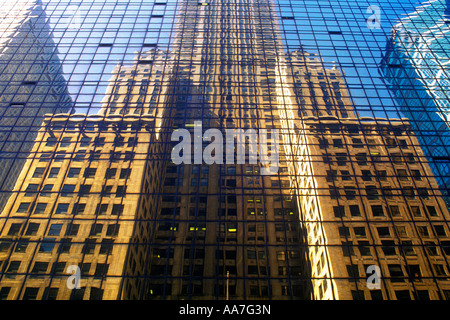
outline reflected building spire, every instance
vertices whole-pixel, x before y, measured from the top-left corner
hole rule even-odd
[[[45,11],[43,10],[41,1],[20,0],[2,3],[0,17],[0,164],[2,168],[0,174],[0,210],[3,208],[30,152],[43,119],[44,114],[66,113],[72,111],[72,101],[67,90],[66,82],[62,74],[62,66],[58,56],[58,52],[52,38]]]

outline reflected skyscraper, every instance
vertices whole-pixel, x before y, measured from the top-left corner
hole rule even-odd
[[[446,0],[427,1],[413,13],[404,18],[393,27],[385,56],[382,61],[381,69],[390,88],[397,97],[400,111],[410,119],[412,128],[417,136],[444,195],[446,202],[450,206],[449,190],[450,186],[450,100],[448,94],[450,88],[449,75],[449,61],[450,35],[448,25],[449,21],[448,12],[450,4]]]
[[[448,232],[444,224],[450,216],[429,166],[417,140],[405,119],[358,118],[353,110],[342,74],[337,69],[325,69],[321,60],[304,52],[290,53],[285,62],[280,62],[276,70],[273,87],[278,96],[276,107],[279,113],[282,137],[285,142],[286,162],[291,182],[290,188],[295,195],[300,221],[306,240],[313,299],[373,300],[380,299],[441,299],[448,296],[449,288],[442,272],[446,265]],[[377,288],[371,287],[369,277],[372,273],[370,268],[378,268],[380,277]]]
[[[164,169],[160,174],[159,189],[152,189],[155,180],[147,178],[144,184],[135,232],[135,239],[130,245],[121,293],[124,299],[223,299],[227,296],[240,299],[244,298],[303,299],[308,298],[310,290],[305,252],[294,200],[288,189],[289,179],[285,165],[281,159],[281,172],[273,177],[261,175],[262,166],[253,164],[242,165],[219,163],[208,165],[202,162],[175,166],[167,157]],[[161,80],[169,85],[156,98],[167,96],[162,106],[144,104],[145,112],[154,112],[154,107],[168,109],[172,117],[167,134],[178,128],[184,128],[196,135],[194,122],[201,121],[203,129],[255,129],[278,128],[276,113],[271,106],[276,97],[269,97],[269,82],[274,79],[277,52],[282,46],[280,40],[271,36],[273,8],[269,3],[219,1],[202,3],[187,1],[181,3],[178,11],[171,53],[171,67],[160,74]],[[128,113],[122,108],[116,108],[115,114]],[[158,70],[158,62],[155,58],[151,65]]]
[[[20,0],[18,1],[2,3],[0,22],[0,147],[0,164],[2,168],[0,175],[0,210],[3,208],[15,184],[27,157],[28,157],[43,119],[43,115],[47,113],[54,113],[69,112],[72,106],[72,102],[67,90],[66,82],[62,74],[62,67],[55,44],[52,39],[51,31],[47,21],[47,17],[40,0]]]

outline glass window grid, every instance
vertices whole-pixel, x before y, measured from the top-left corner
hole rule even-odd
[[[306,130],[311,149],[317,148],[319,152],[311,156],[311,162],[327,168],[309,176],[317,180],[316,190],[320,197],[330,198],[338,210],[331,215],[324,210],[321,222],[311,224],[329,230],[338,243],[326,244],[325,249],[341,251],[349,259],[344,269],[334,280],[338,287],[341,282],[352,283],[351,299],[380,297],[386,299],[407,298],[425,298],[424,291],[430,290],[433,299],[446,297],[448,289],[443,282],[448,271],[446,236],[438,236],[435,226],[442,226],[448,232],[446,205],[441,201],[441,190],[434,179],[448,176],[448,172],[432,172],[427,163],[431,160],[418,149],[426,147],[420,135],[411,131],[408,119],[393,120],[402,116],[394,96],[381,81],[377,58],[383,53],[392,26],[402,15],[416,10],[412,2],[376,1],[383,8],[383,23],[380,30],[366,31],[365,7],[355,2],[331,2],[324,6],[314,1],[278,1],[274,9],[280,19],[276,21],[265,15],[267,8],[262,4],[257,8],[262,15],[260,22],[282,40],[283,46],[275,50],[295,51],[301,49],[323,59],[320,67],[329,70],[337,66],[336,74],[349,89],[344,97],[350,99],[360,117],[373,117],[372,130],[358,132],[357,136],[336,120],[333,131],[327,131],[325,118],[319,128],[301,112],[327,110],[327,102],[302,101],[302,96],[290,95],[300,106],[297,117],[313,124]],[[291,236],[290,221],[297,221],[299,213],[289,211],[296,199],[289,205],[280,200],[281,208],[273,208],[273,212],[265,207],[276,206],[275,198],[291,195],[289,186],[281,173],[270,180],[244,172],[244,166],[236,166],[236,173],[225,174],[217,167],[213,173],[188,173],[188,171],[167,174],[165,179],[175,178],[175,186],[145,187],[141,195],[151,200],[141,202],[153,211],[152,224],[141,224],[149,235],[136,234],[146,244],[134,245],[130,240],[115,242],[114,247],[137,247],[128,250],[153,257],[154,251],[165,250],[166,263],[139,265],[139,271],[146,275],[144,283],[133,284],[134,276],[107,274],[104,264],[95,266],[88,259],[79,263],[84,277],[92,277],[94,284],[85,292],[75,292],[69,297],[74,298],[102,297],[103,276],[124,278],[120,293],[135,298],[167,298],[172,291],[180,292],[181,297],[195,298],[208,290],[211,297],[224,297],[226,270],[231,272],[231,293],[237,297],[307,297],[314,290],[309,282],[316,280],[302,270],[303,277],[296,270],[278,264],[279,276],[273,276],[274,268],[267,260],[258,258],[255,265],[252,258],[238,270],[220,261],[233,261],[234,251],[242,257],[262,243],[267,256],[275,257],[289,266],[292,248],[308,251],[321,249],[287,239],[278,244],[278,231]],[[43,1],[60,66],[56,67],[67,82],[65,90],[54,92],[66,112],[70,94],[71,106],[78,113],[94,115],[104,107],[103,99],[110,102],[116,99],[119,114],[131,111],[142,119],[141,101],[155,98],[156,109],[164,103],[162,94],[157,91],[151,94],[140,76],[150,73],[154,84],[160,74],[161,86],[176,94],[178,99],[186,98],[180,111],[185,113],[173,118],[180,127],[199,117],[206,121],[211,117],[197,104],[204,99],[214,102],[211,111],[232,115],[236,128],[250,123],[245,121],[255,115],[256,121],[251,124],[273,126],[277,128],[281,123],[275,119],[277,108],[273,86],[263,82],[256,87],[252,69],[241,67],[242,77],[206,95],[201,83],[186,82],[184,92],[170,78],[170,68],[165,65],[159,69],[156,63],[146,63],[147,56],[136,51],[150,49],[155,42],[158,49],[170,48],[181,37],[188,45],[182,49],[189,54],[180,63],[185,69],[197,72],[207,67],[209,77],[215,77],[222,73],[230,75],[238,69],[225,64],[226,68],[219,70],[218,57],[223,54],[211,54],[207,65],[194,63],[187,67],[200,43],[190,45],[189,33],[175,23],[184,3],[169,2],[165,5],[134,3],[130,1],[115,7],[107,3],[83,3],[81,26],[67,28],[67,11],[74,11],[59,1]],[[109,169],[130,168],[131,153],[136,158],[147,155],[147,151],[154,143],[146,140],[138,149],[134,142],[128,147],[114,145],[111,135],[105,134],[105,146],[85,145],[86,156],[84,156],[81,143],[72,139],[69,145],[65,134],[69,135],[75,131],[68,123],[61,123],[61,139],[41,149],[35,142],[45,145],[43,137],[50,132],[41,126],[42,115],[32,110],[47,110],[42,100],[53,85],[35,78],[42,70],[9,73],[25,80],[7,80],[4,86],[10,88],[14,95],[7,106],[22,109],[20,116],[13,113],[11,120],[3,116],[4,121],[15,121],[13,128],[18,129],[22,126],[37,134],[19,138],[39,149],[23,149],[13,156],[17,163],[33,158],[37,168],[46,168],[41,177],[30,178],[29,184],[42,183],[25,194],[25,179],[13,192],[3,191],[9,196],[24,196],[24,202],[14,202],[13,209],[20,206],[23,208],[15,213],[12,209],[2,221],[2,237],[12,247],[19,239],[8,237],[22,234],[37,216],[47,231],[52,224],[63,224],[60,240],[47,237],[45,232],[37,239],[23,239],[30,243],[26,249],[17,243],[14,253],[6,249],[2,277],[14,277],[14,272],[32,279],[36,277],[33,270],[43,270],[43,261],[24,260],[16,271],[13,255],[27,253],[32,246],[40,247],[38,255],[60,257],[63,243],[88,254],[110,255],[100,239],[108,240],[104,226],[100,232],[100,226],[118,224],[123,208],[116,188],[126,186],[129,177],[124,177],[124,184],[116,177],[104,180],[103,188],[80,193],[90,178],[86,173],[105,163]],[[163,196],[198,198],[206,196],[208,202],[220,203],[218,214],[211,219],[211,212],[205,213],[200,203],[191,206],[194,211],[178,210],[178,203],[168,215],[159,210]],[[56,279],[64,277],[52,267],[45,270],[49,276],[22,289],[20,295],[12,298],[56,298]],[[69,227],[72,226],[78,215],[71,216],[79,205],[87,205],[81,214],[88,214],[89,227],[81,228],[90,234],[93,227],[99,239],[92,240],[63,238]],[[382,267],[383,293],[368,290],[364,285],[366,267],[371,262]],[[431,268],[421,262],[419,281],[413,271],[417,271],[417,263],[392,264],[381,262],[380,257],[391,256],[393,242],[395,254],[407,258],[412,248]],[[359,237],[354,228],[366,228],[365,241],[374,241],[368,245],[377,258],[362,264],[352,261],[358,256]],[[334,97],[341,92],[333,90],[333,75],[311,75],[326,84],[314,83],[308,87],[322,98],[328,94]],[[203,264],[196,259],[196,251],[209,252],[215,257],[217,275],[202,276]],[[235,59],[241,55],[236,50],[253,52],[252,44],[227,42],[225,46],[215,44],[216,48],[227,48],[226,56]],[[170,258],[189,249],[182,274],[172,278]],[[392,119],[387,122],[408,132],[397,137],[394,132],[395,147],[386,141],[393,134],[382,135],[389,126],[384,118]],[[49,169],[60,169],[55,179],[64,174],[68,185],[76,186],[65,191],[62,183],[51,185]],[[215,243],[205,244],[202,233],[210,224],[219,232]],[[201,179],[225,181],[217,193],[210,194]],[[89,205],[90,198],[100,198],[96,203],[102,205],[105,198],[114,198],[118,202],[108,200],[108,209],[97,212]],[[244,201],[249,194],[264,190],[261,203],[253,207]],[[269,111],[264,117],[247,111],[245,105],[252,103]],[[402,246],[403,236],[396,230],[404,226],[407,235],[416,235],[412,242]],[[311,68],[311,63],[290,59],[289,68]],[[444,129],[435,129],[436,144],[444,146]],[[134,77],[128,92],[119,78],[120,71],[125,77]],[[51,211],[38,201],[48,196],[55,201]],[[192,243],[184,246],[171,242],[179,237],[187,236]],[[162,172],[149,168],[148,176],[164,180]],[[54,209],[56,205],[67,204],[60,221]],[[68,168],[78,168],[82,170],[71,179],[67,176]],[[231,193],[241,200],[242,209],[227,197]],[[36,99],[36,102],[23,102],[20,92]],[[351,214],[349,206],[360,206],[360,216]],[[434,264],[434,254],[444,257],[445,263]],[[193,227],[184,236],[180,231],[182,224]],[[18,47],[31,53],[32,46],[24,42]],[[346,119],[343,109],[333,106],[328,112],[339,112]],[[138,138],[140,133],[127,128],[127,135]],[[355,149],[354,137],[358,137],[364,147]],[[239,103],[239,109],[234,112],[225,105]],[[201,10],[191,5],[184,16]],[[98,126],[91,131],[100,136],[104,129]],[[169,161],[170,152],[166,149],[160,155]],[[47,123],[57,120],[56,112],[47,118]],[[175,281],[181,276],[181,289],[175,289]],[[287,85],[294,85],[296,78],[287,77]],[[300,175],[290,172],[286,178],[296,179]],[[246,231],[263,225],[262,232]],[[288,286],[279,284],[278,279],[288,279]],[[350,181],[342,179],[345,175],[342,172],[350,172]],[[322,148],[319,137],[330,142]],[[432,161],[447,161],[448,154]],[[278,217],[275,209],[288,209]],[[397,284],[403,282],[411,285],[411,290]],[[229,6],[233,15],[239,12],[235,6]],[[352,124],[364,127],[362,118]],[[270,75],[270,66],[260,67],[261,76],[265,67]],[[221,99],[225,91],[232,98]],[[157,167],[166,166],[156,158]],[[380,166],[387,174],[378,175]],[[395,187],[383,182],[394,180]],[[384,228],[382,238],[376,230]],[[189,28],[194,20],[184,22]],[[162,128],[170,133],[171,125]],[[302,284],[295,288],[291,281]],[[128,110],[120,109],[125,102]],[[419,171],[421,180],[414,178]],[[70,23],[77,23],[77,15]],[[180,222],[166,224],[173,219]],[[217,252],[225,252],[221,259]],[[130,270],[136,272],[131,261]],[[67,262],[55,260],[53,264]],[[10,140],[3,138],[6,146]],[[109,147],[112,154],[104,152]],[[34,171],[24,173],[29,177]],[[299,232],[298,239],[305,239]],[[118,88],[117,97],[112,94]]]

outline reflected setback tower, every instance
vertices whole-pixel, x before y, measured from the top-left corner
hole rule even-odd
[[[140,210],[142,223],[136,230],[135,236],[140,239],[131,245],[122,290],[123,298],[131,299],[226,299],[227,293],[231,299],[308,299],[310,295],[309,277],[299,217],[291,191],[284,156],[280,155],[280,171],[272,176],[262,176],[260,164],[250,164],[246,154],[246,164],[198,163],[176,165],[168,161],[162,186],[157,195],[156,207],[149,203],[153,197],[143,197]],[[203,130],[217,129],[224,133],[228,129],[280,129],[275,107],[276,98],[268,85],[274,78],[277,57],[283,50],[282,42],[274,35],[276,24],[274,7],[271,1],[226,1],[183,1],[178,9],[171,51],[173,58],[173,79],[168,90],[174,98],[172,106],[173,126],[168,129],[170,134],[177,128],[187,129],[194,135],[194,121],[201,121]],[[143,194],[151,194],[144,187]]]
[[[158,88],[158,98],[164,98],[164,82],[158,76],[164,72],[165,56],[161,51],[150,50],[137,56],[135,63],[128,67],[119,66],[114,70],[102,108],[98,115],[72,114],[46,115],[39,131],[30,156],[21,173],[13,193],[0,216],[0,259],[2,263],[1,293],[3,299],[81,300],[118,299],[128,250],[138,218],[138,205],[142,197],[142,186],[152,195],[157,194],[169,146],[165,132],[160,128],[171,127],[167,123],[172,117],[162,113],[162,102],[153,104],[154,108],[135,108],[152,97],[152,92]],[[80,288],[71,290],[67,282],[67,271],[78,266],[81,278]],[[129,113],[113,115],[109,112],[119,106],[123,110],[128,107]],[[151,61],[163,61],[151,67]],[[164,101],[164,105],[171,105],[170,101]],[[166,77],[171,74],[166,71]]]
[[[354,113],[342,74],[337,69],[326,69],[317,57],[304,51],[286,53],[279,37],[275,8],[271,1],[184,1],[179,8],[173,42],[173,77],[168,87],[173,104],[165,106],[172,110],[173,124],[168,133],[182,127],[195,134],[194,122],[201,120],[204,130],[214,128],[224,133],[228,129],[276,129],[280,130],[279,171],[274,175],[261,176],[262,164],[250,164],[248,147],[245,164],[228,164],[224,161],[209,166],[202,162],[180,165],[167,162],[163,183],[155,198],[144,186],[139,216],[134,235],[137,240],[130,246],[122,293],[125,299],[224,299],[228,294],[231,299],[361,299],[441,298],[449,293],[445,280],[449,214],[416,139],[402,120],[387,123],[384,119],[358,119]],[[386,279],[378,291],[370,291],[367,286],[366,265],[377,265]],[[432,230],[440,230],[425,243],[443,248],[433,256],[422,249],[421,232],[431,234]],[[338,175],[337,167],[342,169],[342,185],[331,178]],[[404,138],[388,140],[392,131]],[[406,261],[396,258],[397,253],[407,255]],[[361,244],[360,256],[352,247]],[[406,231],[400,236],[396,230]]]
[[[306,53],[294,52],[286,55],[286,60],[280,60],[272,87],[277,94],[277,105],[282,129],[281,136],[290,142],[284,144],[292,189],[298,204],[301,224],[306,235],[308,261],[310,268],[313,299],[448,299],[450,292],[448,283],[449,243],[449,214],[435,178],[416,137],[405,119],[358,118],[353,111],[342,74],[336,70],[323,68],[323,62]],[[369,265],[378,268],[380,277],[376,287],[372,287],[368,277],[374,273],[368,270]]]
[[[72,102],[67,89],[66,82],[62,74],[62,66],[57,56],[58,52],[52,38],[46,16],[40,0],[20,0],[2,3],[0,15],[0,158],[0,165],[2,169],[0,173],[0,210],[2,210],[8,199],[32,147],[42,122],[44,114],[51,113],[69,112],[72,108]]]

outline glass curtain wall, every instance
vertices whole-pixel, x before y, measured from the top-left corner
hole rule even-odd
[[[449,268],[450,242],[449,186],[450,176],[448,71],[450,4],[445,0],[417,1],[219,0],[122,0],[118,1],[0,0],[0,299],[9,300],[383,300],[444,300],[450,298]]]

